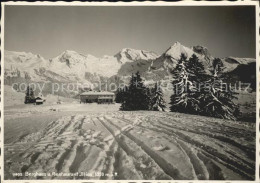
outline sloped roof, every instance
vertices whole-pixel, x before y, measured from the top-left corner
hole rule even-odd
[[[98,97],[98,99],[113,99],[109,96],[105,96],[107,97]]]
[[[109,92],[105,91],[101,92],[89,91],[88,92],[84,92],[80,94],[80,96],[87,95],[116,95],[112,92]]]

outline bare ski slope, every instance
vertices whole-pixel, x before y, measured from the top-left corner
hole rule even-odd
[[[134,180],[141,179],[152,180],[156,179],[165,180],[169,179],[182,180],[209,180],[231,180],[254,179],[255,169],[255,126],[248,123],[233,122],[212,118],[182,114],[145,111],[135,112],[122,112],[83,113],[70,113],[47,123],[34,132],[26,133],[18,138],[5,144],[4,154],[5,158],[5,179],[119,179]],[[13,176],[18,172],[22,173],[49,172],[51,175],[35,176]],[[13,131],[6,122],[5,127],[9,132]]]

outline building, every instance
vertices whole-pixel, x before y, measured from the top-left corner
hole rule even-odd
[[[38,98],[35,98],[35,103],[36,105],[40,105],[43,104],[44,100],[40,97],[36,97]]]
[[[35,100],[34,101],[35,105],[39,105],[43,104],[46,100],[45,100],[43,95],[41,94],[43,93],[39,93],[37,97],[33,99]]]
[[[80,103],[93,103],[93,102],[101,104],[102,103],[114,103],[115,98],[115,94],[111,92],[101,92],[91,91],[87,91],[89,92],[84,92],[81,94],[80,95]]]

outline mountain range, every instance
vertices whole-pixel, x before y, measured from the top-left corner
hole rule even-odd
[[[10,85],[15,82],[42,82],[46,83],[59,82],[73,82],[86,83],[90,84],[94,82],[109,80],[111,82],[115,80],[120,80],[125,81],[130,77],[132,73],[139,71],[147,83],[151,83],[155,81],[171,80],[171,76],[170,72],[176,65],[177,61],[182,53],[186,55],[189,59],[193,54],[196,54],[205,67],[206,72],[209,72],[212,66],[212,62],[214,58],[206,47],[198,46],[187,47],[178,42],[176,42],[166,50],[163,54],[159,55],[152,51],[138,50],[130,48],[124,48],[113,56],[106,55],[100,58],[98,58],[90,54],[84,55],[75,51],[67,50],[55,57],[47,60],[40,55],[31,53],[9,51],[5,50],[4,55],[4,68],[5,84]],[[244,70],[252,73],[246,76],[247,77],[255,76],[255,70],[256,60],[253,58],[247,58],[227,57],[221,59],[224,65],[224,73],[228,74],[230,73],[233,77],[241,79],[241,73],[243,79],[243,73],[238,72],[235,70]]]

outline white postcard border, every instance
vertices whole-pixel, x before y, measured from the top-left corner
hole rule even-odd
[[[259,130],[259,104],[260,96],[259,92],[260,88],[259,83],[260,79],[259,68],[259,52],[260,48],[259,45],[260,41],[259,36],[259,2],[255,1],[240,1],[230,2],[226,1],[198,2],[192,1],[170,2],[159,1],[155,2],[143,1],[145,2],[81,2],[77,1],[71,2],[65,2],[61,1],[53,2],[44,1],[32,2],[16,2],[12,1],[6,2],[1,3],[1,18],[1,71],[1,100],[0,104],[1,116],[0,124],[1,130],[1,137],[0,141],[1,145],[1,155],[0,162],[1,182],[8,183],[33,183],[37,182],[42,183],[85,183],[95,182],[99,183],[108,182],[120,183],[139,182],[163,183],[192,182],[208,182],[226,183],[229,182],[241,182],[245,183],[250,182],[260,182],[259,175],[259,156],[260,152],[259,141],[260,137]],[[3,105],[4,101],[4,58],[4,18],[5,6],[9,6],[13,5],[26,6],[87,6],[243,6],[250,5],[255,6],[256,12],[256,76],[256,80],[257,84],[256,89],[256,116],[256,158],[255,169],[256,173],[254,181],[248,181],[226,180],[222,181],[208,180],[150,180],[4,180],[4,166],[3,168],[4,162],[4,109]]]

